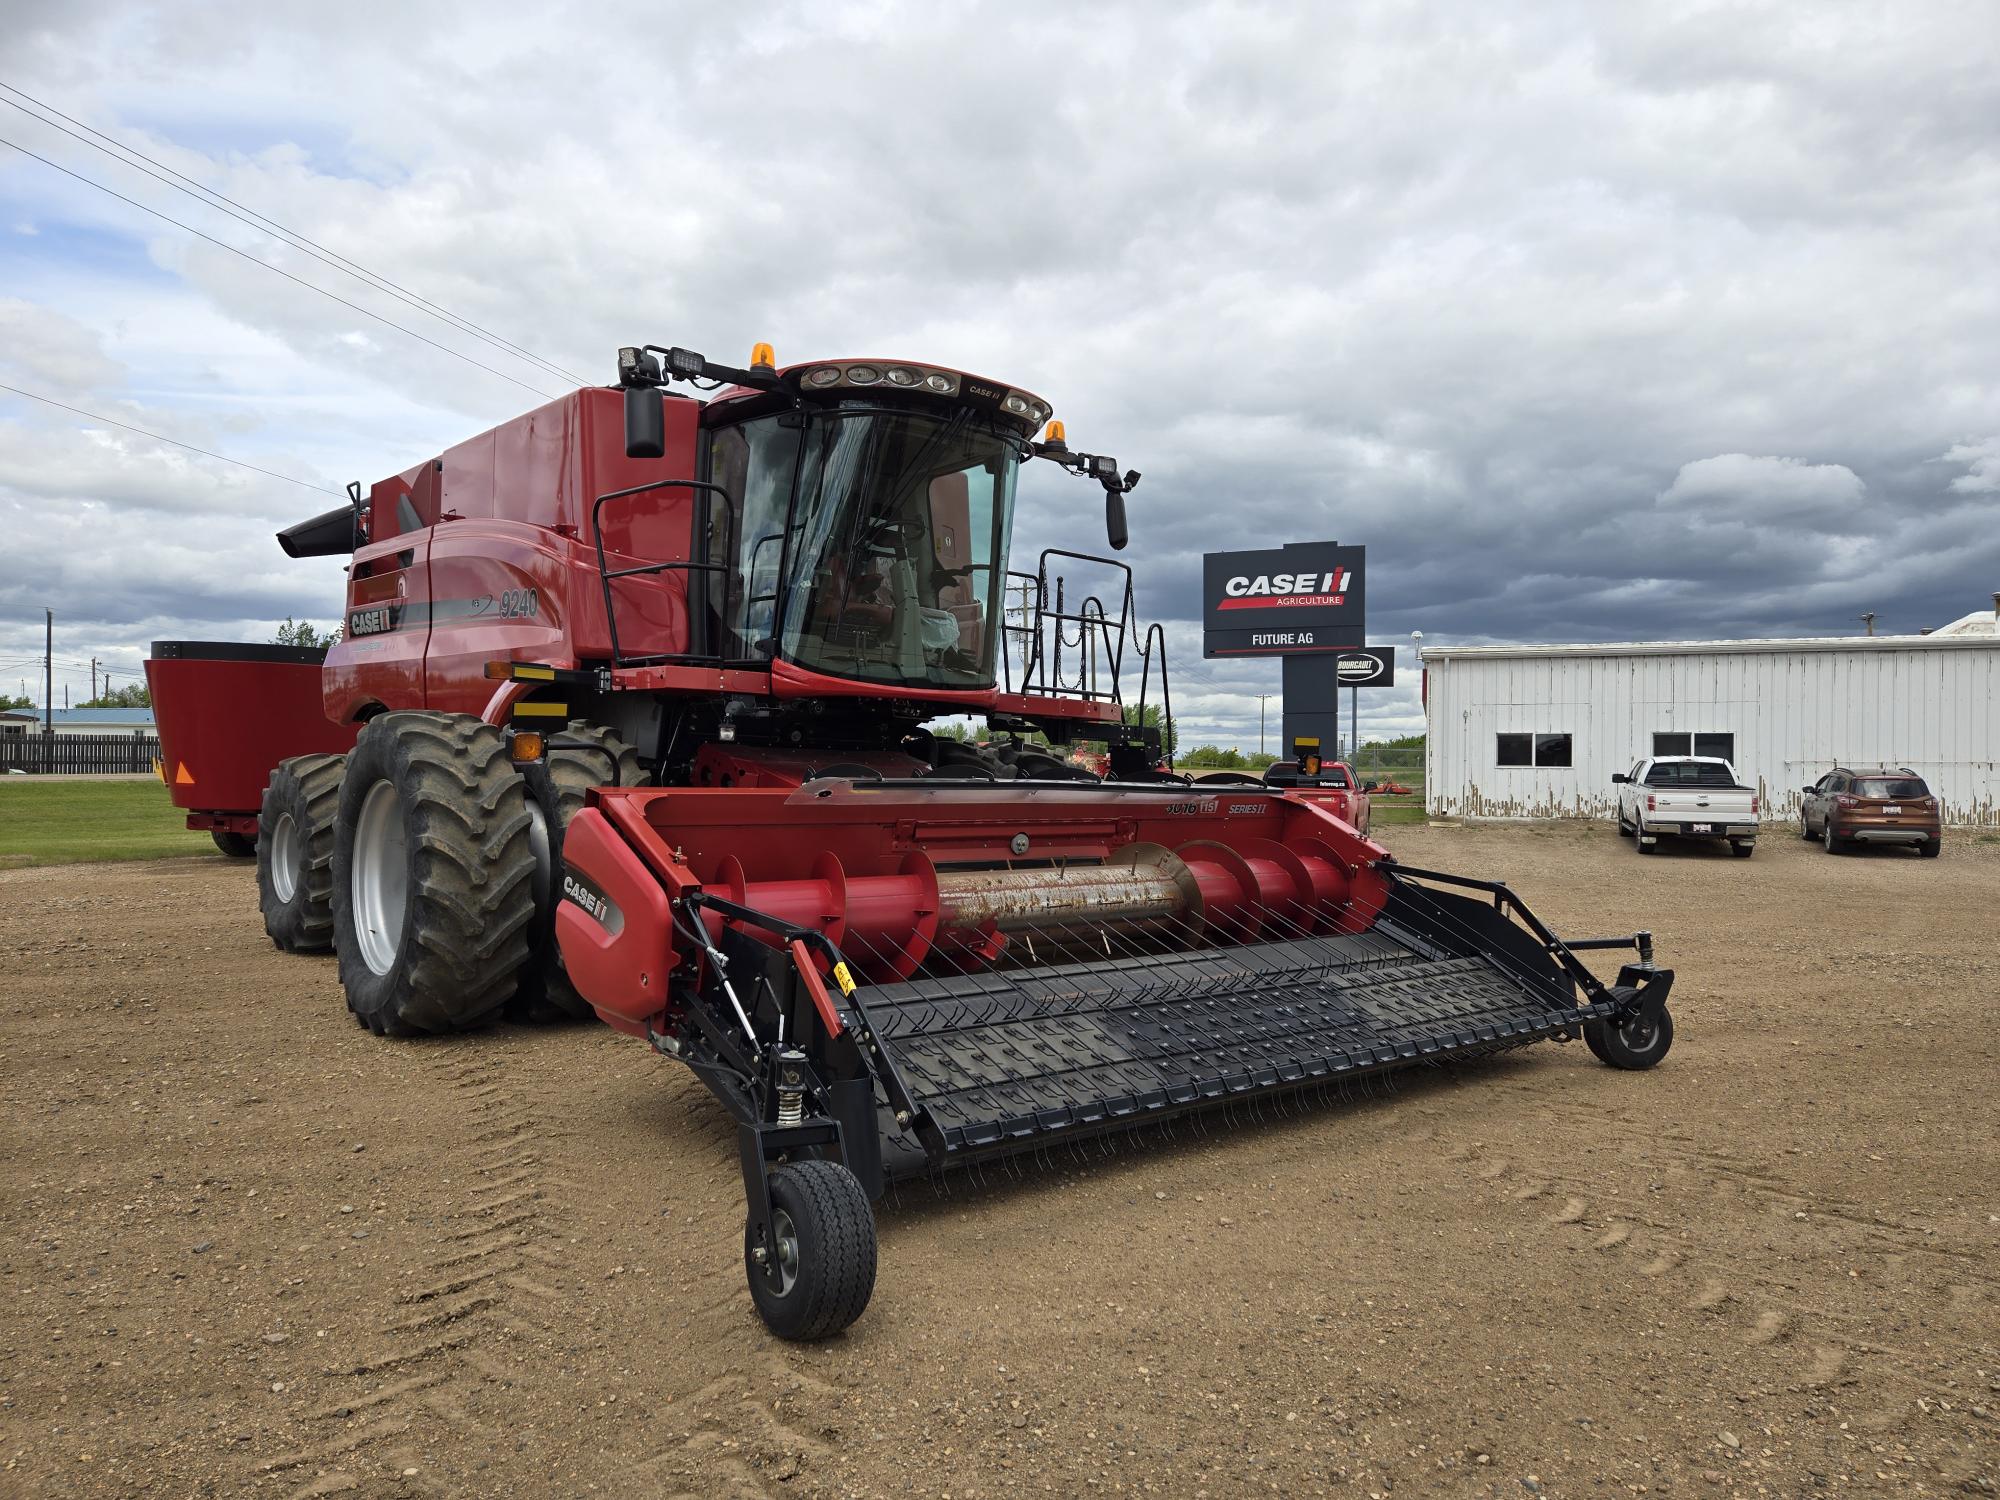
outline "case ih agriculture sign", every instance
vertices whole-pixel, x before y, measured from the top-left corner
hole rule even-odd
[[[1322,652],[1362,647],[1365,638],[1364,575],[1365,547],[1301,542],[1277,550],[1207,554],[1204,560],[1204,657]]]

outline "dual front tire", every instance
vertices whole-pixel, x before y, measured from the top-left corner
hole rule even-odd
[[[644,775],[635,751],[608,731],[579,725],[551,736],[546,759],[517,769],[499,729],[467,716],[398,710],[369,721],[348,756],[304,756],[281,763],[266,790],[257,844],[260,900],[267,932],[278,947],[291,952],[335,951],[350,1011],[377,1034],[398,1036],[472,1029],[505,1015],[535,1023],[592,1015],[563,970],[553,931],[553,886],[568,822],[593,786],[640,784]]]
[[[469,717],[402,711],[382,714],[365,725],[347,762],[340,793],[332,860],[334,947],[349,1008],[359,1022],[380,1035],[400,1036],[471,1029],[494,1019],[515,993],[520,972],[529,959],[535,911],[533,854],[526,790],[499,728]]]

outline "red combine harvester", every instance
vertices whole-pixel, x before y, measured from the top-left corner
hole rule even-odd
[[[1144,713],[1153,690],[1171,723],[1163,634],[1135,627],[1129,568],[1054,549],[1030,573],[1008,569],[1016,478],[1024,462],[1050,461],[1103,487],[1111,547],[1125,545],[1124,497],[1140,476],[1067,446],[1044,401],[1009,384],[917,362],[836,359],[780,369],[762,344],[746,369],[655,346],[620,351],[618,389],[583,389],[395,476],[281,538],[292,555],[352,555],[345,634],[323,670],[326,718],[362,728],[351,753],[282,762],[264,795],[258,869],[267,929],[286,948],[334,947],[351,1012],[385,1036],[473,1028],[500,1016],[593,1015],[691,1067],[736,1118],[748,1205],[744,1258],[755,1305],[774,1333],[804,1340],[837,1333],[867,1305],[877,1260],[872,1203],[890,1182],[1216,1106],[1550,1039],[1580,1038],[1613,1067],[1650,1068],[1668,1052],[1670,971],[1654,967],[1648,934],[1564,943],[1502,885],[1404,867],[1333,812],[1322,788],[1175,776]],[[984,718],[989,741],[971,746],[924,727],[954,714]],[[1576,955],[1589,948],[1637,950],[1607,986]],[[1064,757],[1077,744],[1103,745],[1102,777]],[[1109,589],[1073,591],[1059,568],[1112,579]],[[704,404],[666,390],[675,379],[721,390]]]

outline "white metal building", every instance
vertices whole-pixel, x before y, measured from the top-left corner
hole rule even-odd
[[[1610,817],[1615,806],[1610,776],[1649,755],[1712,754],[1731,759],[1745,783],[1760,789],[1765,820],[1796,818],[1800,789],[1837,765],[1910,767],[1929,781],[1952,825],[2000,825],[2000,621],[1983,611],[1925,635],[1726,641],[1426,648],[1426,806],[1431,815],[1481,818]]]

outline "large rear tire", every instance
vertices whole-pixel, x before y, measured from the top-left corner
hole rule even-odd
[[[400,711],[383,714],[365,726],[348,760],[339,801],[332,869],[335,949],[349,1008],[361,1023],[382,1036],[450,1032],[476,1028],[494,1019],[514,993],[534,922],[533,863],[525,788],[509,759],[501,730],[469,716]]]
[[[280,950],[293,953],[323,952],[333,947],[332,868],[335,831],[345,756],[318,754],[286,759],[275,768],[262,799],[257,846],[259,902],[267,934]]]
[[[529,962],[522,970],[517,995],[508,1008],[509,1018],[536,1025],[595,1016],[591,1005],[579,995],[565,971],[554,933],[556,894],[561,878],[563,837],[569,821],[582,806],[590,789],[606,786],[628,787],[643,784],[645,773],[635,749],[607,729],[577,724],[550,738],[545,759],[521,769],[527,792],[535,866],[535,914]]]

